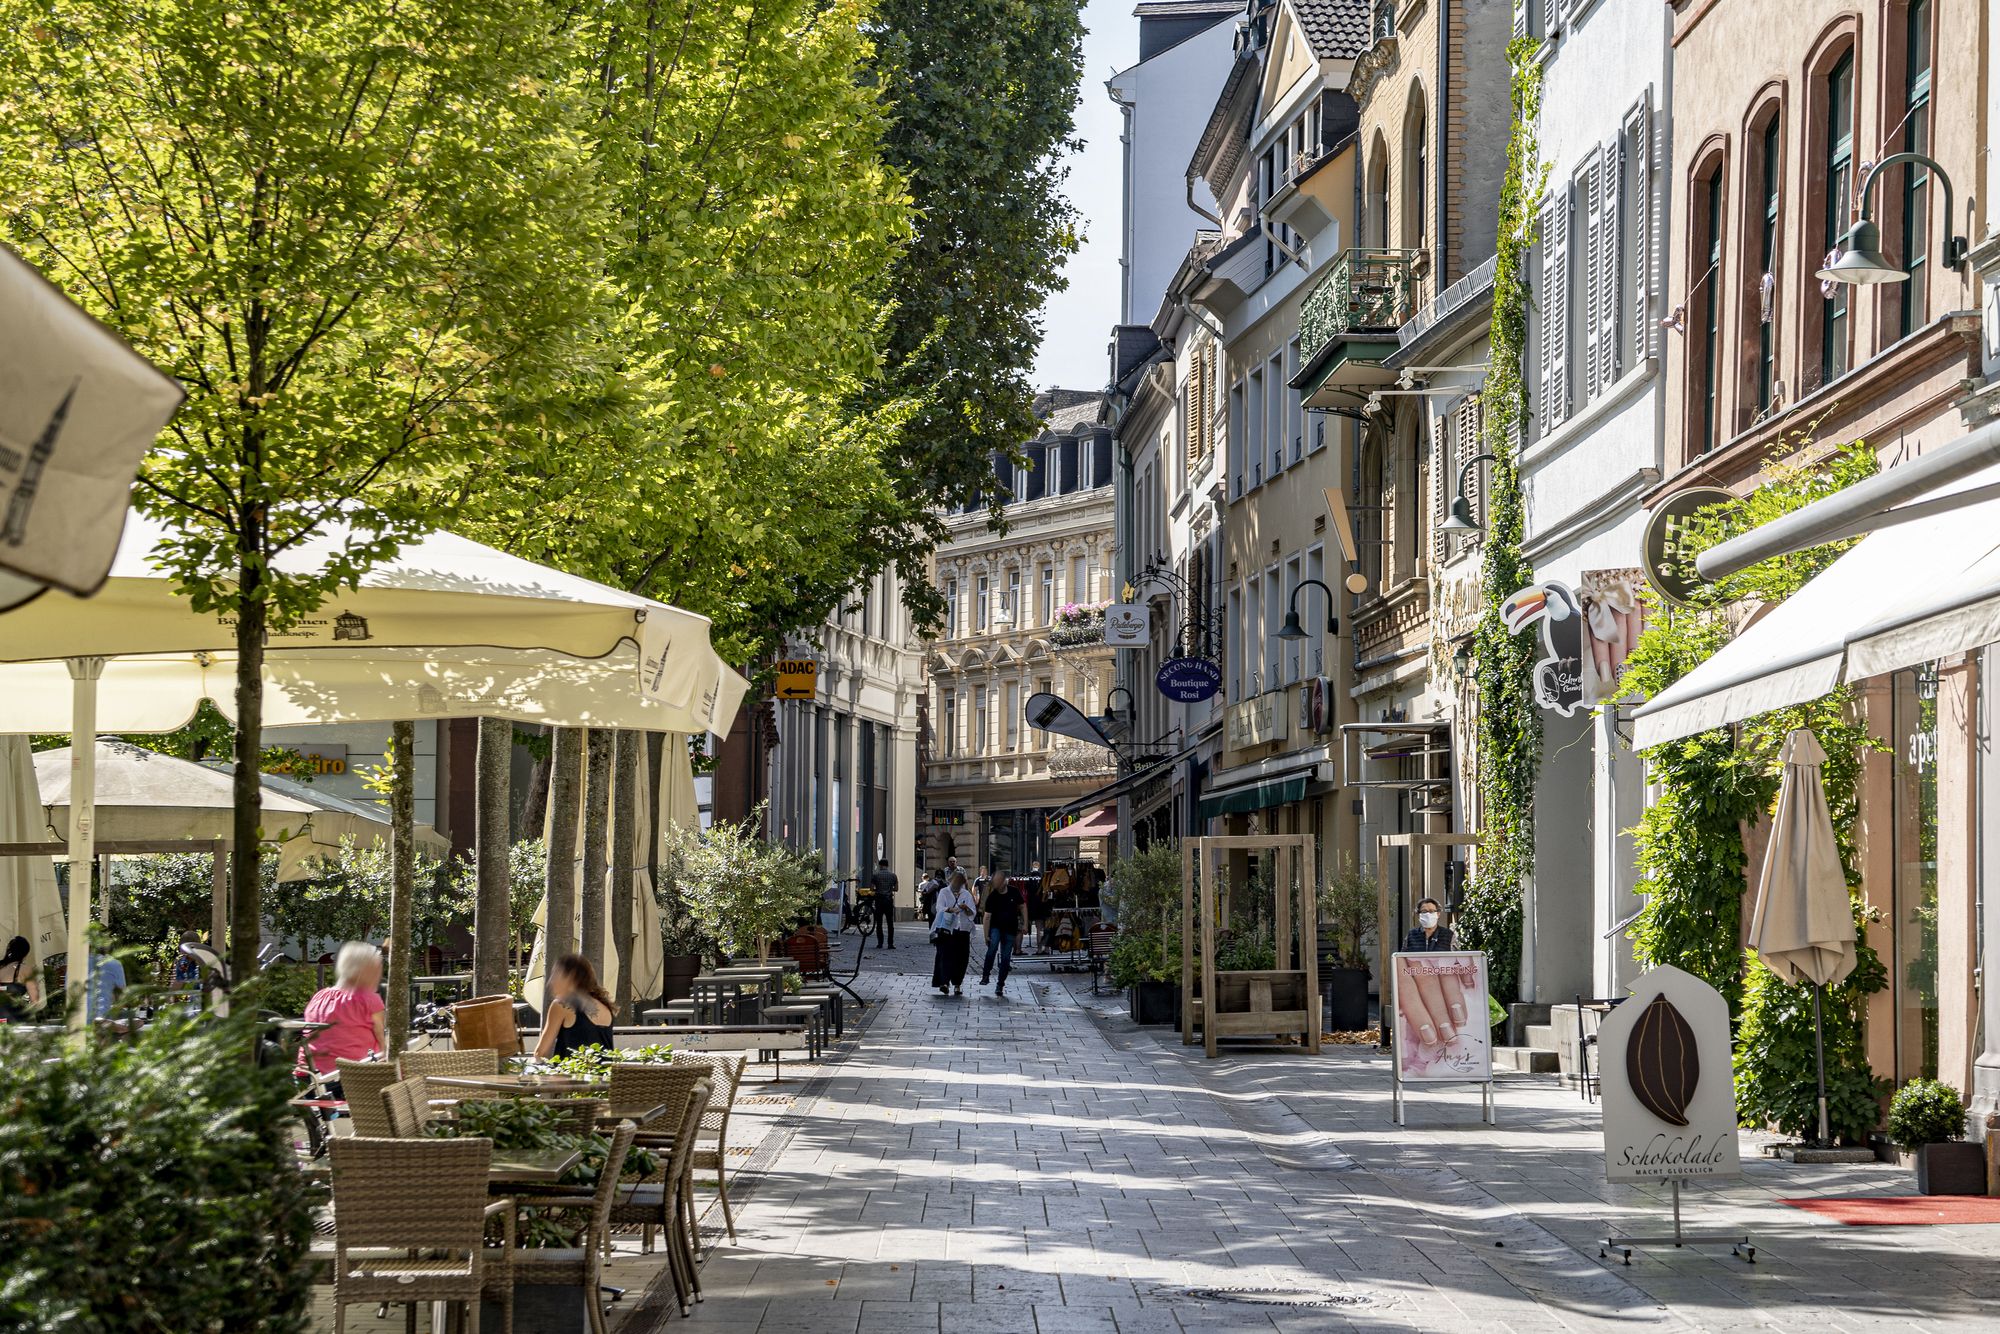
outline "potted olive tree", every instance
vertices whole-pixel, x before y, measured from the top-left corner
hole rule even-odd
[[[720,822],[707,829],[672,828],[667,835],[667,856],[663,879],[679,896],[695,928],[730,956],[767,958],[771,943],[814,911],[819,901],[824,878],[816,858],[764,840],[752,819],[739,823]]]
[[[1179,849],[1171,843],[1160,843],[1122,858],[1115,866],[1105,895],[1121,933],[1106,967],[1111,984],[1127,991],[1129,1008],[1135,1023],[1176,1023],[1180,1005],[1182,860]]]
[[[1367,1027],[1369,967],[1366,946],[1373,940],[1376,927],[1378,888],[1376,882],[1348,854],[1328,870],[1316,896],[1322,938],[1338,947],[1338,963],[1322,972],[1322,986],[1327,996],[1328,1027],[1335,1032],[1355,1032]]]
[[[1915,1152],[1918,1192],[1927,1195],[1985,1195],[1987,1191],[1984,1147],[1963,1141],[1966,1112],[1959,1094],[1953,1087],[1934,1080],[1914,1079],[1899,1089],[1892,1100],[1887,1123],[1889,1138],[1904,1150]]]

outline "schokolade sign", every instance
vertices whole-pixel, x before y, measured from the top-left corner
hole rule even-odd
[[[1191,657],[1176,657],[1165,662],[1156,674],[1156,687],[1165,697],[1176,702],[1193,703],[1207,700],[1218,692],[1221,682],[1221,671],[1218,664],[1210,660]]]
[[[1644,973],[1631,984],[1631,996],[1605,1016],[1598,1034],[1607,1179],[1613,1181],[1688,1179],[1740,1175],[1727,1004],[1715,989],[1682,970],[1663,965]]]

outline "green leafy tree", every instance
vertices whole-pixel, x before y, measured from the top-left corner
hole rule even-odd
[[[559,49],[544,6],[529,0],[275,1],[246,7],[219,0],[0,0],[0,178],[0,226],[27,258],[184,384],[190,397],[140,476],[139,503],[168,524],[167,569],[195,607],[233,624],[238,656],[233,961],[241,974],[254,965],[261,905],[254,853],[264,644],[441,517],[431,478],[456,460],[498,449],[553,370],[567,366],[594,310],[594,239],[606,231],[582,133],[583,109],[567,83],[549,78]],[[351,536],[307,548],[339,518]]]
[[[510,845],[507,870],[509,946],[511,956],[518,961],[525,961],[533,928],[533,917],[545,891],[547,852],[544,840],[537,838],[516,841]],[[477,895],[477,860],[465,855],[454,862],[450,878],[450,893],[444,897],[464,916],[469,916]],[[384,858],[384,903],[387,903],[386,852]],[[421,920],[424,910],[420,903],[418,911]]]
[[[757,830],[762,812],[743,822],[720,822],[704,830],[671,825],[667,833],[663,876],[701,930],[727,952],[738,957],[763,951],[770,942],[815,910],[825,887],[825,873],[816,857],[765,841]]]
[[[307,943],[382,939],[388,932],[393,870],[391,852],[386,840],[344,837],[337,852],[313,879],[280,885],[271,892],[269,917],[277,931],[299,943],[302,958],[309,957]],[[418,950],[440,941],[452,926],[470,919],[470,903],[456,881],[443,878],[441,858],[417,848],[415,880],[429,891],[416,897],[412,942]]]
[[[1062,191],[1082,71],[1082,8],[1071,0],[880,0],[876,74],[894,118],[883,143],[888,162],[907,178],[917,211],[916,234],[895,265],[883,380],[873,394],[884,401],[901,395],[917,404],[897,438],[892,469],[906,522],[876,535],[909,572],[943,535],[942,509],[993,493],[990,458],[995,451],[1014,455],[1037,432],[1028,373],[1042,336],[1039,313],[1048,296],[1064,286],[1063,263],[1078,246],[1079,218]],[[926,580],[909,585],[919,610],[935,616],[942,606]]]

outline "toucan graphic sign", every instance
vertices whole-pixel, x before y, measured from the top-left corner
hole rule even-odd
[[[1499,614],[1508,633],[1517,633],[1532,626],[1539,626],[1544,655],[1535,665],[1533,677],[1536,700],[1544,707],[1569,717],[1585,702],[1583,686],[1584,621],[1577,596],[1565,583],[1550,581],[1519,589],[1502,603]]]

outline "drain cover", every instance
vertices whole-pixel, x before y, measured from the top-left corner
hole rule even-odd
[[[1275,1288],[1226,1288],[1205,1287],[1186,1290],[1185,1296],[1192,1300],[1254,1305],[1306,1308],[1350,1307],[1368,1304],[1369,1299],[1365,1294],[1347,1292],[1339,1293],[1301,1289]]]

